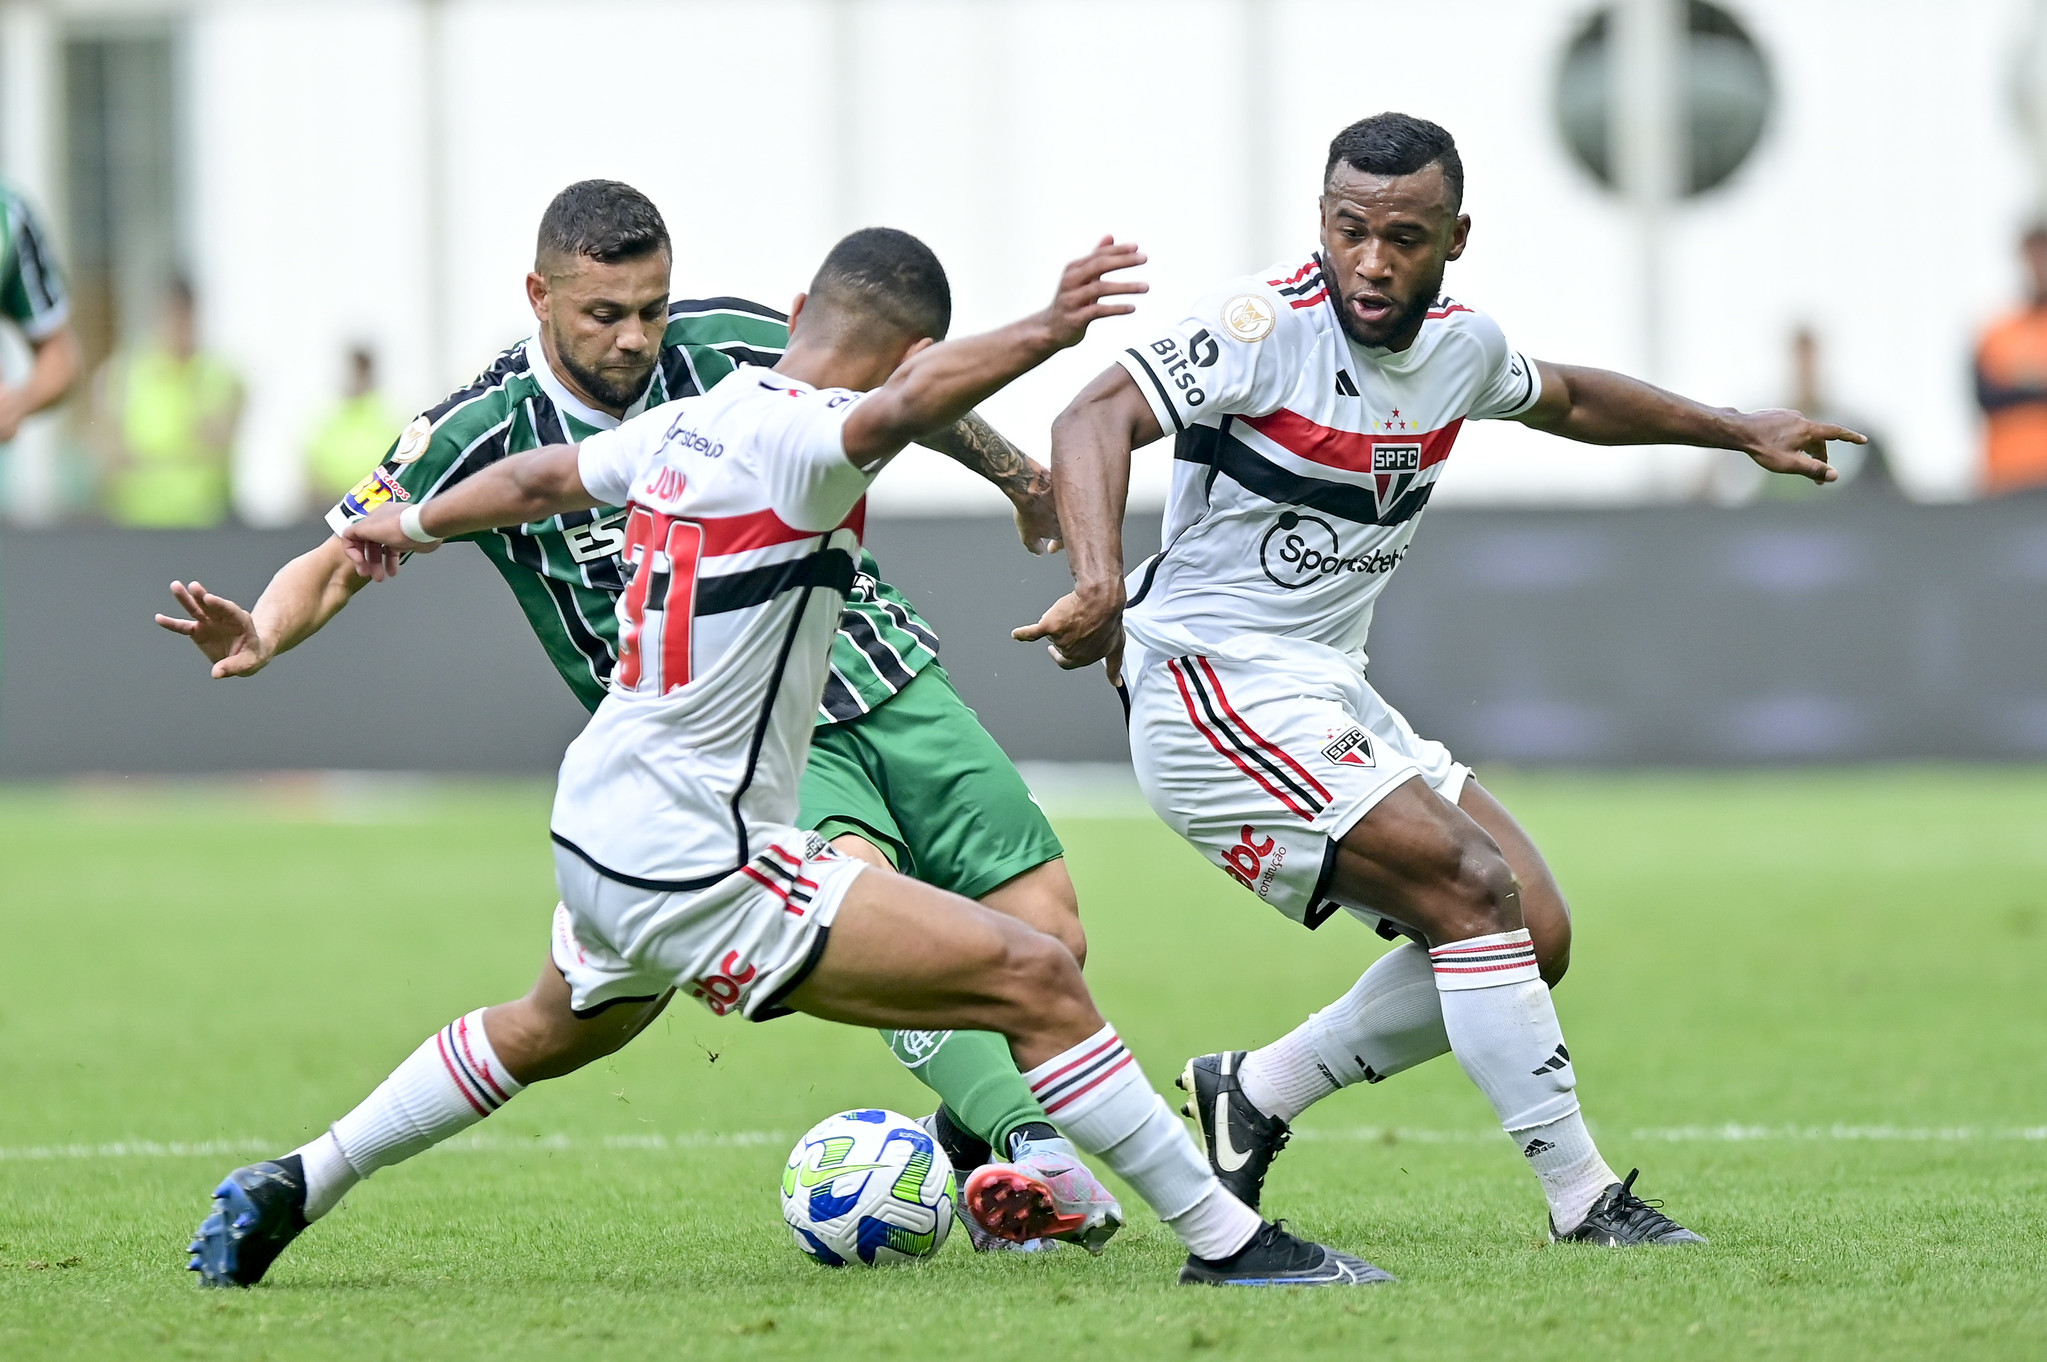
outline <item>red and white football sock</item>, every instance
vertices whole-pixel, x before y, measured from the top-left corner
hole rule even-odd
[[[1436,979],[1426,952],[1414,943],[1404,943],[1377,960],[1345,995],[1314,1014],[1292,1032],[1269,1045],[1247,1054],[1238,1071],[1246,1097],[1262,1114],[1290,1122],[1315,1101],[1359,1081],[1374,1083],[1450,1051]]]
[[[307,1174],[307,1220],[325,1214],[355,1182],[425,1150],[483,1119],[524,1089],[496,1057],[483,1026],[484,1008],[453,1021],[420,1046],[362,1103],[335,1123],[327,1134],[297,1150]]]
[[[1259,1229],[1261,1217],[1223,1188],[1183,1126],[1161,1097],[1149,1087],[1139,1066],[1110,1026],[1023,1075],[1050,1119],[1083,1151],[1097,1156],[1136,1190],[1197,1258],[1228,1258],[1242,1248]]]
[[[1599,1189],[1616,1179],[1600,1158],[1579,1115],[1574,1073],[1549,991],[1541,979],[1529,933],[1524,929],[1444,944],[1429,951],[1441,1002],[1445,1031],[1462,1068],[1487,1097],[1541,1181],[1557,1228],[1567,1231],[1579,1225]]]

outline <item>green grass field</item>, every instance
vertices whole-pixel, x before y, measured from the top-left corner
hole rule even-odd
[[[888,1271],[818,1269],[795,1253],[777,1216],[777,1172],[794,1136],[834,1109],[875,1103],[921,1113],[929,1099],[870,1035],[797,1018],[757,1027],[681,1004],[614,1061],[532,1090],[460,1143],[379,1175],[298,1243],[258,1290],[202,1293],[182,1269],[184,1244],[221,1172],[321,1129],[450,1016],[524,990],[540,963],[552,895],[542,787],[400,786],[386,794],[284,780],[251,789],[128,786],[0,791],[7,983],[0,995],[0,1358],[963,1357],[1556,1358],[2039,1357],[2047,1345],[2047,772],[1904,771],[1680,778],[1499,776],[1491,782],[1547,847],[1577,908],[1576,966],[1558,997],[1589,1113],[1609,1160],[1714,1242],[1705,1250],[1624,1254],[1544,1245],[1539,1192],[1452,1060],[1334,1097],[1310,1113],[1274,1175],[1267,1207],[1399,1274],[1399,1286],[1354,1291],[1222,1292],[1174,1287],[1178,1245],[1143,1216],[1104,1256],[976,1257],[959,1234],[932,1263]],[[1309,937],[1252,901],[1146,816],[1062,819],[1093,940],[1096,995],[1161,1087],[1191,1052],[1264,1042],[1346,987],[1384,943],[1341,921]]]

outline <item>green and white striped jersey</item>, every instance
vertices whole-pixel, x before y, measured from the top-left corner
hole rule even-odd
[[[550,369],[537,337],[508,348],[476,380],[408,425],[384,460],[327,514],[335,532],[384,503],[419,501],[508,456],[553,443],[576,442],[621,422],[577,399]],[[505,578],[549,657],[581,702],[593,711],[603,697],[617,653],[616,601],[632,575],[622,562],[625,510],[610,507],[566,514],[519,527],[461,536],[477,543]],[[832,648],[831,669],[818,716],[820,725],[858,718],[896,693],[937,656],[938,640],[907,599],[878,578],[875,560],[865,552]],[[625,414],[627,418],[674,399],[706,392],[742,362],[771,366],[779,360],[789,338],[784,314],[742,299],[716,298],[672,302],[661,356],[647,392]]]
[[[70,299],[44,229],[21,193],[10,184],[0,182],[0,262],[0,314],[14,322],[31,341],[41,341],[60,329],[70,317]]]

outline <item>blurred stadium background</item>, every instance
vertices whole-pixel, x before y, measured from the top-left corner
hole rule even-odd
[[[580,718],[481,562],[458,550],[358,607],[256,686],[212,687],[186,650],[146,624],[174,576],[250,601],[276,565],[321,534],[306,450],[341,396],[350,351],[368,349],[393,420],[434,401],[531,327],[520,289],[540,208],[564,182],[597,174],[635,182],[663,206],[677,241],[676,295],[740,294],[783,306],[839,232],[881,221],[922,233],[949,263],[965,328],[1033,306],[1050,267],[1105,230],[1149,248],[1152,314],[1310,243],[1319,159],[1332,131],[1365,112],[1397,107],[1444,122],[1463,144],[1475,238],[1447,286],[1493,312],[1528,353],[1636,371],[1711,402],[1815,405],[1878,436],[1883,452],[1843,488],[1781,498],[1720,456],[1689,450],[1594,451],[1501,423],[1467,427],[1411,564],[1381,611],[1374,677],[1422,726],[1476,759],[1583,764],[2041,757],[2047,737],[2047,497],[1976,498],[1986,482],[1970,353],[1983,326],[2027,299],[2017,237],[2039,211],[2047,141],[2047,29],[2035,0],[1463,1],[1417,6],[1302,0],[575,0],[192,0],[11,0],[0,8],[0,167],[51,224],[88,370],[68,404],[29,422],[6,455],[0,561],[0,775],[346,766],[547,772]],[[994,494],[942,459],[904,462],[876,490],[876,549],[944,630],[952,670],[1017,757],[1118,759],[1117,709],[1093,678],[1063,677],[1003,634],[1059,592],[1064,571],[1014,552]],[[228,524],[146,534],[100,524],[95,457],[111,422],[91,375],[155,335],[171,278],[193,285],[201,348],[242,380]],[[996,422],[1041,455],[1049,418],[1142,320],[1099,332],[990,404]],[[1140,458],[1132,540],[1154,538],[1167,456]],[[379,720],[398,706],[410,717],[403,746]]]

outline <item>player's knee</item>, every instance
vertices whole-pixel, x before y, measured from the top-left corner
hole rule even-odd
[[[1062,1017],[1075,1007],[1092,1008],[1075,954],[1057,937],[1030,929],[1022,929],[1008,934],[1001,971],[1005,1002],[1024,1013],[1045,1020],[1048,1012]]]
[[[1463,838],[1435,887],[1436,921],[1429,926],[1432,939],[1444,942],[1517,930],[1524,926],[1514,874],[1490,837]]]
[[[494,1051],[516,1079],[524,1084],[562,1076],[617,1051],[630,1039],[639,1007],[624,1003],[587,1020],[564,1008],[542,1005],[531,997],[488,1010],[486,1024]]]

